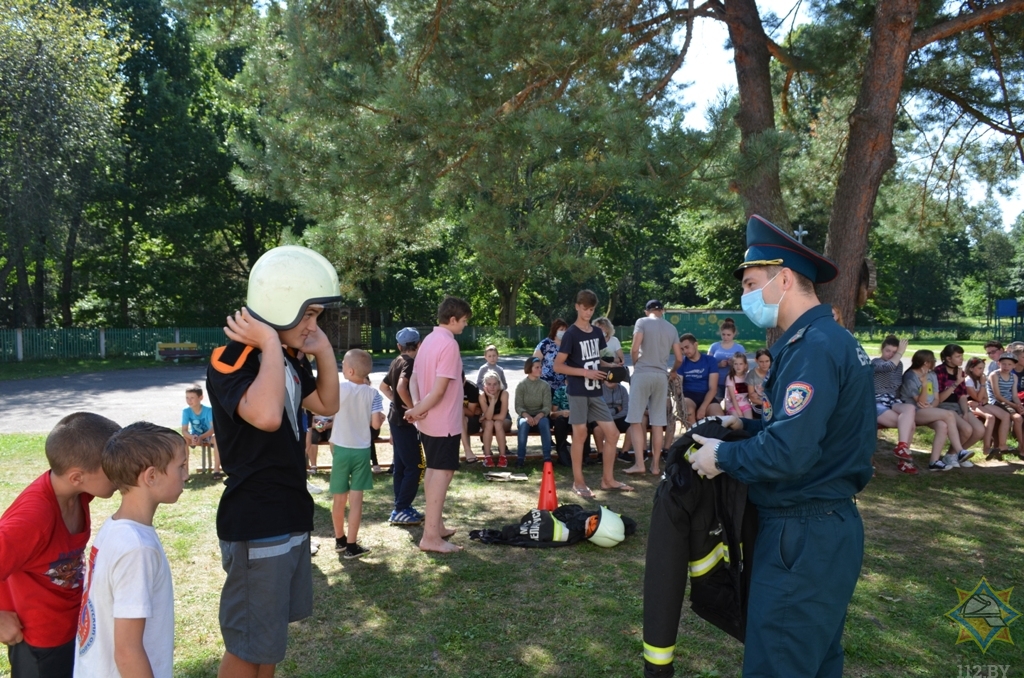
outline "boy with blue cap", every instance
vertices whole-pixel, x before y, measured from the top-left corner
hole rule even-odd
[[[724,425],[756,434],[748,439],[730,442],[694,436],[702,446],[692,457],[693,469],[708,478],[724,472],[748,485],[749,498],[759,510],[759,531],[755,546],[748,611],[743,672],[744,677],[839,678],[843,671],[842,635],[847,609],[861,569],[863,557],[863,526],[853,498],[872,478],[871,457],[877,444],[871,361],[852,335],[834,321],[830,306],[819,303],[813,284],[831,282],[838,274],[835,264],[802,244],[766,220],[754,214],[747,223],[747,253],[734,275],[742,280],[744,313],[761,328],[780,327],[784,332],[771,348],[773,363],[765,382],[762,420],[725,418]]]
[[[380,391],[392,402],[388,417],[393,449],[393,483],[395,499],[394,506],[388,521],[391,525],[412,526],[423,524],[424,516],[411,506],[426,469],[425,458],[416,426],[404,419],[405,412],[414,406],[410,388],[415,358],[419,347],[420,334],[414,327],[405,327],[396,332],[396,342],[400,354],[392,363],[380,386]]]

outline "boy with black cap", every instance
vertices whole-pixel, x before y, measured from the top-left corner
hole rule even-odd
[[[309,532],[313,529],[313,501],[306,487],[305,432],[301,430],[301,408],[326,416],[338,413],[340,397],[338,373],[333,347],[316,322],[325,304],[341,300],[337,271],[322,255],[303,247],[287,246],[270,249],[251,267],[246,306],[228,318],[225,333],[232,342],[214,350],[206,376],[227,484],[219,504],[216,524],[226,578],[220,601],[220,623],[226,650],[218,673],[219,677],[270,675],[285,655],[289,623],[312,615],[312,582]],[[307,356],[317,360],[316,378]]]
[[[400,354],[392,363],[380,386],[380,390],[392,403],[388,415],[388,419],[393,449],[393,482],[395,498],[394,507],[388,522],[394,525],[411,526],[422,524],[424,516],[411,506],[426,467],[426,463],[415,425],[405,420],[404,413],[414,405],[410,389],[415,357],[418,351],[420,335],[415,328],[407,327],[397,331],[396,340]]]
[[[742,280],[744,313],[761,328],[779,327],[785,333],[772,345],[773,364],[764,384],[763,420],[724,418],[724,425],[756,434],[749,439],[730,442],[694,437],[703,446],[691,457],[692,465],[699,474],[710,478],[722,472],[748,484],[748,497],[758,507],[759,523],[750,588],[743,675],[836,678],[843,674],[842,634],[848,606],[862,566],[864,527],[852,498],[872,479],[871,457],[877,444],[871,361],[852,335],[834,321],[829,305],[820,304],[812,285],[831,281],[839,274],[834,264],[756,214],[747,222],[747,256],[735,273]],[[659,665],[671,664],[656,647],[649,655],[645,646],[649,675],[659,675]]]

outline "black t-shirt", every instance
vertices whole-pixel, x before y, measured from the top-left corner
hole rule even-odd
[[[479,400],[480,390],[473,383],[468,380],[464,379],[464,406],[470,404],[478,404]]]
[[[282,426],[275,432],[263,432],[245,421],[237,412],[238,403],[259,373],[261,351],[236,342],[215,350],[207,370],[207,385],[222,464],[228,478],[218,509],[216,523],[218,538],[225,541],[243,541],[277,536],[293,532],[304,532],[313,530],[313,501],[306,487],[305,432],[296,437],[286,410],[282,412]],[[285,352],[285,358],[298,375],[302,400],[317,388],[308,359],[298,359]]]
[[[600,353],[606,346],[604,334],[599,328],[592,326],[590,332],[585,332],[574,324],[565,331],[558,352],[568,354],[564,364],[571,367],[597,370],[601,368]],[[566,376],[567,382],[567,394],[571,396],[602,397],[602,381],[586,379],[582,376]]]
[[[397,385],[402,377],[411,382],[414,362],[414,358],[400,354],[391,364],[382,382],[390,387],[393,392],[393,398],[388,416],[389,427],[412,426],[409,422],[405,421],[404,416],[407,410],[397,390]]]

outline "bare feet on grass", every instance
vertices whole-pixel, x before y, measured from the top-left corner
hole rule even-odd
[[[419,549],[426,552],[449,553],[461,551],[462,547],[448,542],[441,539],[434,541],[429,541],[424,539],[419,542]]]

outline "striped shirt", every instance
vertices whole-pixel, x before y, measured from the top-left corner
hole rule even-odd
[[[874,358],[871,362],[874,372],[873,378],[875,395],[877,400],[880,396],[887,399],[895,399],[902,384],[902,375],[903,369],[902,364],[879,358]]]

